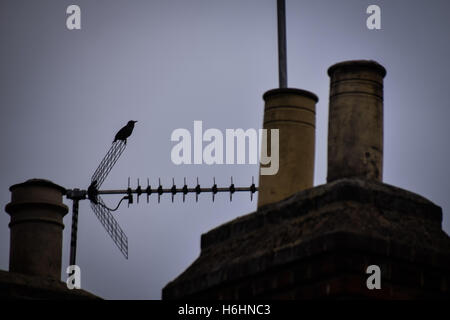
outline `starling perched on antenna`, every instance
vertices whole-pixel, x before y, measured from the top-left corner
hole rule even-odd
[[[135,124],[137,121],[129,120],[131,121],[128,121],[127,125],[120,129],[115,136],[113,143],[117,141],[118,140],[124,141],[126,145],[126,139],[131,135],[134,128]]]

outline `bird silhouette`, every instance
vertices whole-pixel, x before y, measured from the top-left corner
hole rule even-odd
[[[124,127],[119,130],[115,136],[113,143],[119,140],[124,141],[126,145],[127,138],[131,135],[134,128],[135,124],[137,121],[130,120]]]

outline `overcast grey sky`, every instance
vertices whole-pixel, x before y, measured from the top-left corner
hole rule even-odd
[[[199,175],[201,185],[211,185],[213,175],[219,185],[227,185],[232,174],[235,184],[247,186],[258,173],[257,165],[173,165],[170,159],[172,131],[177,128],[193,129],[193,120],[202,120],[204,128],[261,128],[263,113],[262,93],[277,86],[276,0],[149,0],[45,1],[1,0],[0,5],[0,137],[2,146],[0,172],[0,203],[3,211],[10,198],[9,186],[33,178],[49,179],[67,188],[86,188],[94,171],[109,147],[116,131],[131,119],[139,121],[124,153],[103,186],[107,188],[125,188],[128,176],[145,180],[148,176],[154,186],[159,176],[166,187],[174,176],[179,186],[186,175],[191,186]],[[444,230],[450,231],[449,115],[450,85],[449,1],[286,0],[289,86],[309,90],[320,96],[317,106],[315,185],[325,184],[329,81],[326,71],[329,66],[339,61],[355,59],[374,59],[386,67],[384,117],[384,182],[421,194],[442,207],[444,211]],[[222,223],[255,210],[257,201],[250,202],[248,194],[236,195],[230,204],[227,195],[219,195],[213,204],[209,195],[201,194],[197,204],[192,194],[184,204],[178,196],[173,205],[167,195],[158,206],[155,196],[148,205],[142,197],[139,205],[123,206],[115,216],[129,237],[129,260],[124,259],[92,212],[87,201],[80,203],[78,259],[82,272],[82,287],[105,298],[127,298],[160,299],[162,287],[179,274],[198,256],[201,234]],[[0,217],[0,269],[8,269],[9,242],[8,215],[4,213]],[[73,32],[66,29],[66,7],[74,3],[81,7],[82,29]],[[366,28],[366,9],[371,3],[381,6],[382,30],[371,31]],[[63,271],[67,265],[70,230],[70,214],[65,217]],[[110,206],[117,204],[117,197],[104,196]]]

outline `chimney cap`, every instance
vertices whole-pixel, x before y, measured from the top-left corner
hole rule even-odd
[[[372,69],[375,71],[379,72],[382,76],[384,78],[386,74],[386,70],[382,65],[377,62],[373,60],[348,60],[350,61],[345,61],[332,65],[328,70],[328,74],[331,78],[331,75],[339,69],[349,70],[354,69],[359,69],[363,68]]]
[[[266,102],[268,98],[276,95],[285,94],[295,94],[308,97],[309,98],[313,100],[317,103],[319,99],[318,98],[315,94],[309,91],[295,88],[276,88],[278,89],[273,89],[265,92],[263,95],[264,102],[265,100]]]
[[[35,179],[30,179],[22,183],[12,185],[9,189],[11,192],[15,189],[19,187],[36,186],[52,187],[62,192],[63,196],[64,195],[66,194],[66,190],[65,188],[61,186],[56,184],[49,180],[43,179],[33,178]]]

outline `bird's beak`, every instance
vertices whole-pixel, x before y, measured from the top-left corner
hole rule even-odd
[[[134,121],[132,122],[137,123],[139,121]]]

